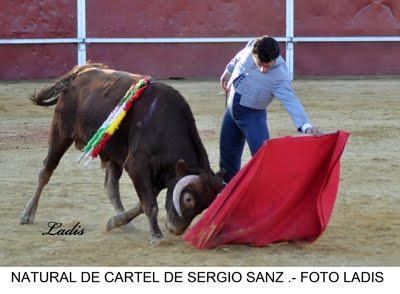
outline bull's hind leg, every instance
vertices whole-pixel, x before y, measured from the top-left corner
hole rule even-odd
[[[38,205],[40,196],[44,187],[49,181],[51,176],[58,165],[60,160],[64,154],[71,145],[73,140],[69,138],[61,137],[58,132],[57,128],[53,126],[51,132],[50,143],[47,156],[44,161],[44,165],[42,169],[39,174],[38,181],[38,186],[35,194],[27,204],[21,216],[20,221],[21,224],[29,224],[33,223],[36,212]]]

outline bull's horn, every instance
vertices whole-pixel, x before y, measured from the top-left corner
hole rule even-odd
[[[173,202],[175,209],[180,217],[182,217],[182,212],[180,206],[180,196],[184,188],[188,185],[192,183],[196,182],[200,180],[199,176],[195,175],[189,175],[180,179],[175,186],[173,192]]]

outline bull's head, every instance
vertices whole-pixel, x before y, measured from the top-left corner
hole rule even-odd
[[[176,165],[175,169],[176,175],[176,180],[172,182],[168,189],[167,193],[166,208],[168,216],[167,225],[167,229],[171,232],[176,235],[182,234],[196,216],[199,214],[211,204],[217,195],[224,187],[223,178],[223,170],[215,174],[210,170],[207,171],[203,170],[191,170],[185,162],[184,160],[179,160]]]

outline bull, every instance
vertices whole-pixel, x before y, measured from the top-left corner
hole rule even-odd
[[[167,187],[166,203],[167,219],[166,228],[175,235],[182,234],[194,218],[209,206],[223,187],[222,172],[214,173],[211,169],[206,151],[199,135],[191,109],[181,94],[171,86],[152,80],[140,99],[136,101],[122,122],[117,132],[113,135],[99,155],[105,170],[105,185],[107,194],[117,214],[107,222],[107,230],[129,224],[132,219],[144,212],[148,219],[151,233],[150,244],[158,245],[165,239],[159,227],[157,218],[158,212],[157,195]],[[80,151],[114,108],[130,86],[147,76],[112,70],[101,64],[88,64],[76,67],[50,85],[46,86],[31,97],[32,102],[40,106],[56,105],[50,131],[48,152],[39,175],[36,193],[27,204],[20,219],[21,224],[33,223],[42,190],[49,181],[60,160],[72,143]],[[134,185],[139,201],[137,206],[126,212],[121,201],[119,183],[123,170],[127,172]]]

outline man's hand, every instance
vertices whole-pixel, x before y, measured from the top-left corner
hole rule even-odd
[[[320,128],[314,127],[310,127],[308,128],[307,128],[305,132],[306,134],[310,134],[314,136],[318,137],[324,134],[318,129]]]
[[[231,75],[227,72],[224,72],[220,78],[220,83],[225,92],[227,92],[229,90],[227,86],[229,80]]]

